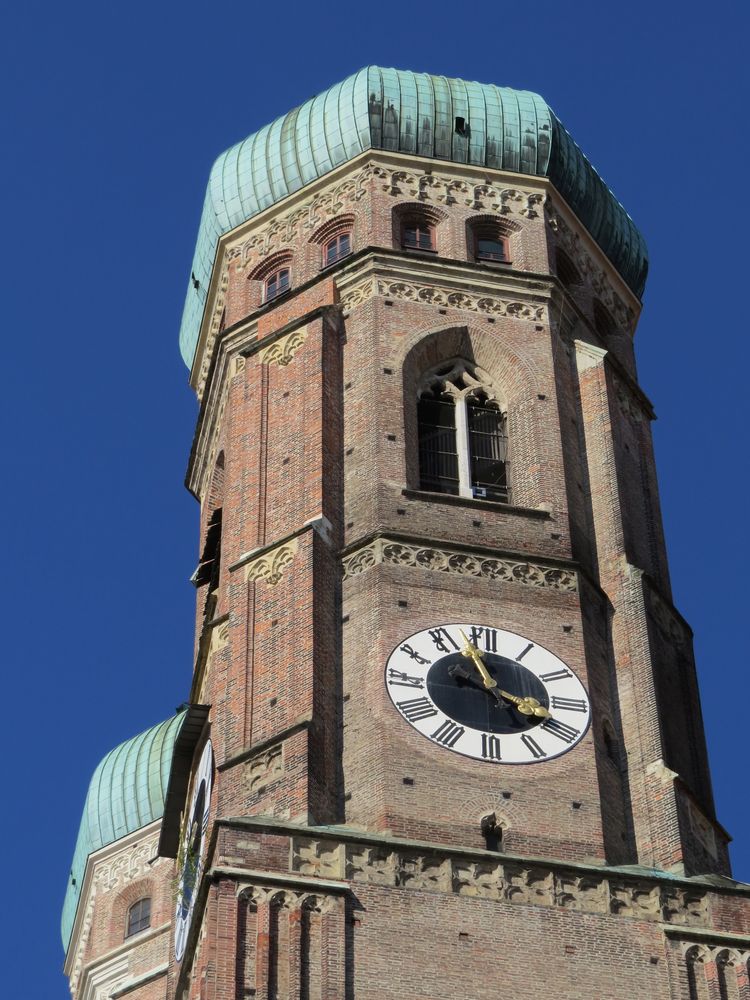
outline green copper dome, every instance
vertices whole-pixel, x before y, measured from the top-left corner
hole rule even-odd
[[[642,295],[648,265],[645,243],[635,225],[544,100],[534,93],[413,72],[367,67],[311,99],[220,155],[210,173],[180,332],[180,351],[189,368],[192,364],[219,237],[238,225],[367,149],[383,149],[549,178],[634,292]],[[455,119],[465,119],[464,135],[456,131]]]
[[[63,907],[61,926],[64,947],[67,952],[74,923],[88,856],[95,851],[162,817],[174,746],[187,712],[182,712],[121,744],[105,756],[96,769],[90,783],[84,807]]]

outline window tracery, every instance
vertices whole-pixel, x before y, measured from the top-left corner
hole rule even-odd
[[[472,364],[462,359],[454,359],[435,368],[423,377],[418,393],[418,425],[420,488],[429,491],[505,503],[509,502],[507,416],[487,374]]]

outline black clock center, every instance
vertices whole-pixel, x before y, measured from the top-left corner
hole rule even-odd
[[[497,734],[522,732],[535,728],[543,719],[522,715],[508,699],[495,697],[491,691],[485,688],[479,672],[474,664],[460,653],[456,652],[445,656],[434,663],[427,674],[426,682],[427,690],[435,705],[454,721],[471,728]],[[532,673],[517,662],[497,654],[483,653],[482,658],[487,671],[496,682],[497,688],[517,697],[531,697],[537,699],[544,708],[549,708],[549,698],[542,682]]]

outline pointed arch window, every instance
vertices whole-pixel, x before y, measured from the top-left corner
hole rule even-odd
[[[458,360],[444,364],[427,375],[422,381],[418,402],[418,421],[420,488],[429,491],[505,503],[509,503],[507,418],[488,377],[469,362]]]

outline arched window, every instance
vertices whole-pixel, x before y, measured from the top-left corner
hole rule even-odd
[[[453,360],[435,369],[422,380],[418,403],[418,421],[420,488],[428,491],[507,503],[509,498],[506,417],[487,376],[474,366],[462,360]]]
[[[276,270],[265,279],[265,288],[264,301],[268,302],[279,296],[290,289],[290,270],[289,266],[283,266]]]
[[[127,920],[126,938],[138,933],[150,927],[151,917],[151,897],[146,897],[139,900],[129,908]]]
[[[423,215],[413,213],[401,217],[401,245],[405,249],[436,252],[435,225]]]
[[[327,241],[324,246],[323,255],[323,266],[326,267],[335,263],[347,256],[351,253],[351,233],[347,231],[338,234]]]
[[[474,251],[474,260],[479,261],[509,263],[510,257],[508,239],[498,223],[491,221],[478,223],[473,226]]]

